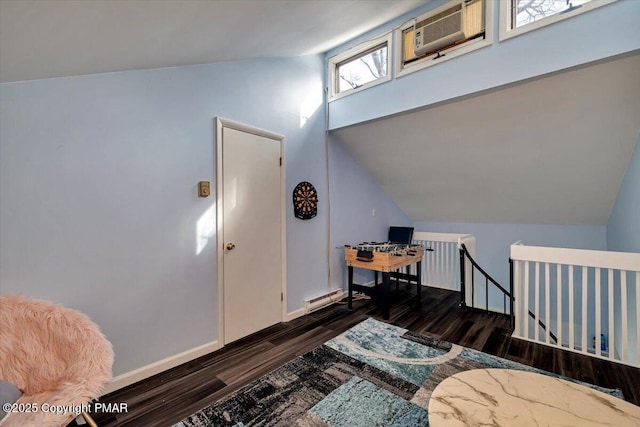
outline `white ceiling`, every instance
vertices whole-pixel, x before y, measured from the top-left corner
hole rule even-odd
[[[430,221],[574,225],[605,225],[612,209],[626,168],[640,132],[640,54],[551,76],[464,100],[338,130],[331,132],[367,169],[396,203],[415,221]]]
[[[5,82],[98,73],[196,64],[253,58],[289,57],[324,52],[413,9],[428,0],[0,0],[0,81]]]

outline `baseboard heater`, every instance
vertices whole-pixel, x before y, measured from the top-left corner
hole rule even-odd
[[[305,313],[309,313],[313,311],[317,310],[341,299],[342,299],[344,293],[342,289],[338,289],[328,293],[305,301],[304,307],[305,309]]]

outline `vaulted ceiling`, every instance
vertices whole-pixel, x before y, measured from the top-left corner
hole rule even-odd
[[[532,80],[515,86],[421,110],[337,130],[332,133],[367,169],[396,203],[415,221],[606,225],[631,155],[640,133],[640,54]]]
[[[143,0],[1,0],[0,5],[0,81],[5,82],[99,73],[197,64],[253,58],[289,57],[324,52],[415,8],[427,0]]]

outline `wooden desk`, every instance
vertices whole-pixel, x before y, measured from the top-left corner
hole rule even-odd
[[[530,426],[577,426],[581,427],[594,426],[640,426],[640,407],[610,395],[579,384],[549,376],[530,372],[505,369],[475,369],[454,374],[441,382],[433,391],[428,405],[429,423],[431,427],[467,427],[492,425],[525,427]]]
[[[417,272],[415,275],[400,273],[396,273],[399,277],[411,282],[415,281],[417,288],[417,301],[420,305],[421,297],[421,262],[424,255],[424,249],[414,254],[404,254],[398,255],[393,253],[383,252],[373,252],[373,260],[370,262],[361,261],[357,259],[357,250],[352,248],[345,248],[345,260],[348,267],[348,307],[352,309],[352,296],[354,290],[368,294],[374,293],[381,300],[384,319],[388,319],[390,314],[390,275],[398,270],[411,265],[417,262]],[[380,289],[378,293],[378,285],[376,282],[373,288],[353,283],[353,268],[359,268],[382,273],[382,281]]]

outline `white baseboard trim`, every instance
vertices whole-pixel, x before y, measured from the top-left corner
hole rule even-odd
[[[101,395],[105,395],[150,377],[159,373],[175,367],[217,350],[221,348],[217,340],[191,349],[186,351],[120,375],[113,378],[103,391]]]
[[[306,313],[304,308],[302,308],[289,313],[288,312],[284,320],[284,322],[288,322],[300,317],[304,316]]]

